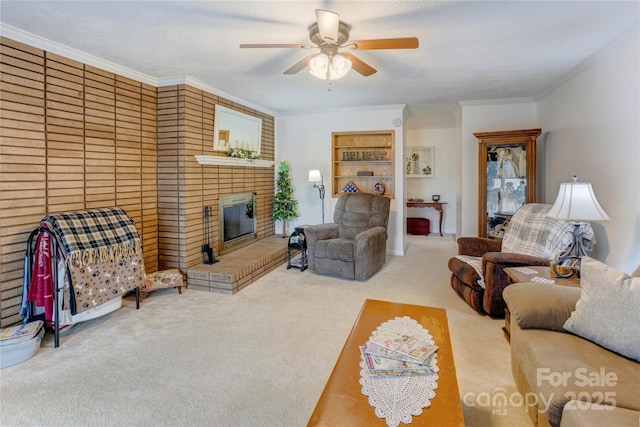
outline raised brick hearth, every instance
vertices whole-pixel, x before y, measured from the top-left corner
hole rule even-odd
[[[187,284],[189,289],[193,289],[230,294],[234,294],[273,270],[287,261],[287,246],[288,240],[278,235],[273,235],[227,254],[216,257],[220,261],[212,265],[202,264],[196,265],[187,269]]]

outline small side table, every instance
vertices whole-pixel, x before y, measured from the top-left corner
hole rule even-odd
[[[410,208],[432,208],[439,211],[439,227],[440,235],[443,236],[443,222],[444,212],[443,205],[448,204],[445,202],[427,202],[407,201],[406,206]]]
[[[504,268],[504,271],[510,279],[512,284],[535,281],[541,279],[552,280],[556,283],[547,283],[550,284],[563,286],[580,287],[580,277],[561,278],[551,277],[549,266],[525,266],[523,267],[510,267]],[[510,313],[507,306],[505,309],[505,325],[502,329],[506,338],[510,343]],[[545,283],[541,281],[541,286],[545,286]]]
[[[580,278],[575,276],[568,278],[558,278],[550,276],[550,266],[526,266],[524,267],[510,267],[504,268],[504,271],[510,279],[512,283],[530,282],[535,281],[534,278],[549,279],[553,280],[555,285],[566,286],[580,287]],[[533,272],[528,272],[527,270],[531,270]]]
[[[306,235],[305,237],[304,230],[305,226],[300,226],[295,228],[295,231],[290,236],[288,242],[288,258],[287,269],[298,268],[303,272],[308,267],[307,246]],[[300,258],[294,259],[298,252],[300,252]]]

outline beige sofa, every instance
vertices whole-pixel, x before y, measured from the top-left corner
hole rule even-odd
[[[580,288],[534,283],[522,283],[507,287],[503,295],[510,313],[512,371],[519,391],[523,396],[530,416],[535,426],[571,427],[576,426],[638,426],[640,419],[640,374],[638,325],[612,325],[614,333],[605,333],[605,340],[619,333],[623,345],[604,343],[630,355],[626,357],[565,329],[574,329],[596,341],[600,339],[574,327],[578,315],[590,314],[596,329],[607,317],[616,322],[627,316],[629,322],[638,322],[638,293],[640,289],[640,278],[630,278],[621,272],[617,283],[611,286],[599,275],[592,272],[598,262],[585,266],[584,261]],[[595,304],[606,303],[591,314],[590,298],[596,296],[600,298]],[[604,297],[593,294],[593,289],[605,293]],[[585,290],[585,280],[591,282]]]

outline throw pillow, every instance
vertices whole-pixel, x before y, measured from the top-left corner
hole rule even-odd
[[[536,283],[519,283],[505,288],[503,292],[503,297],[509,308],[512,320],[516,322],[521,329],[546,329],[564,332],[563,325],[570,316],[581,294],[580,288],[555,285],[548,285]]]
[[[608,349],[640,362],[640,277],[632,277],[590,257],[583,257],[581,264],[581,281],[582,293],[571,316],[564,325],[565,329]]]

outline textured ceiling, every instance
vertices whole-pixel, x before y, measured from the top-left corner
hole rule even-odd
[[[13,1],[1,0],[0,18],[2,23],[159,79],[186,74],[223,93],[252,104],[276,115],[308,111],[380,105],[407,104],[410,115],[426,117],[426,124],[446,125],[451,123],[453,110],[459,101],[538,97],[609,43],[638,23],[640,7],[638,1],[540,1],[524,2],[446,1],[179,1]],[[307,26],[315,22],[315,8],[334,10],[351,28],[351,40],[416,36],[421,44],[417,50],[377,50],[352,52],[379,71],[366,78],[352,70],[345,78],[333,82],[331,92],[326,82],[312,77],[306,69],[292,76],[281,73],[311,52],[303,49],[239,49],[240,43],[309,43]]]

